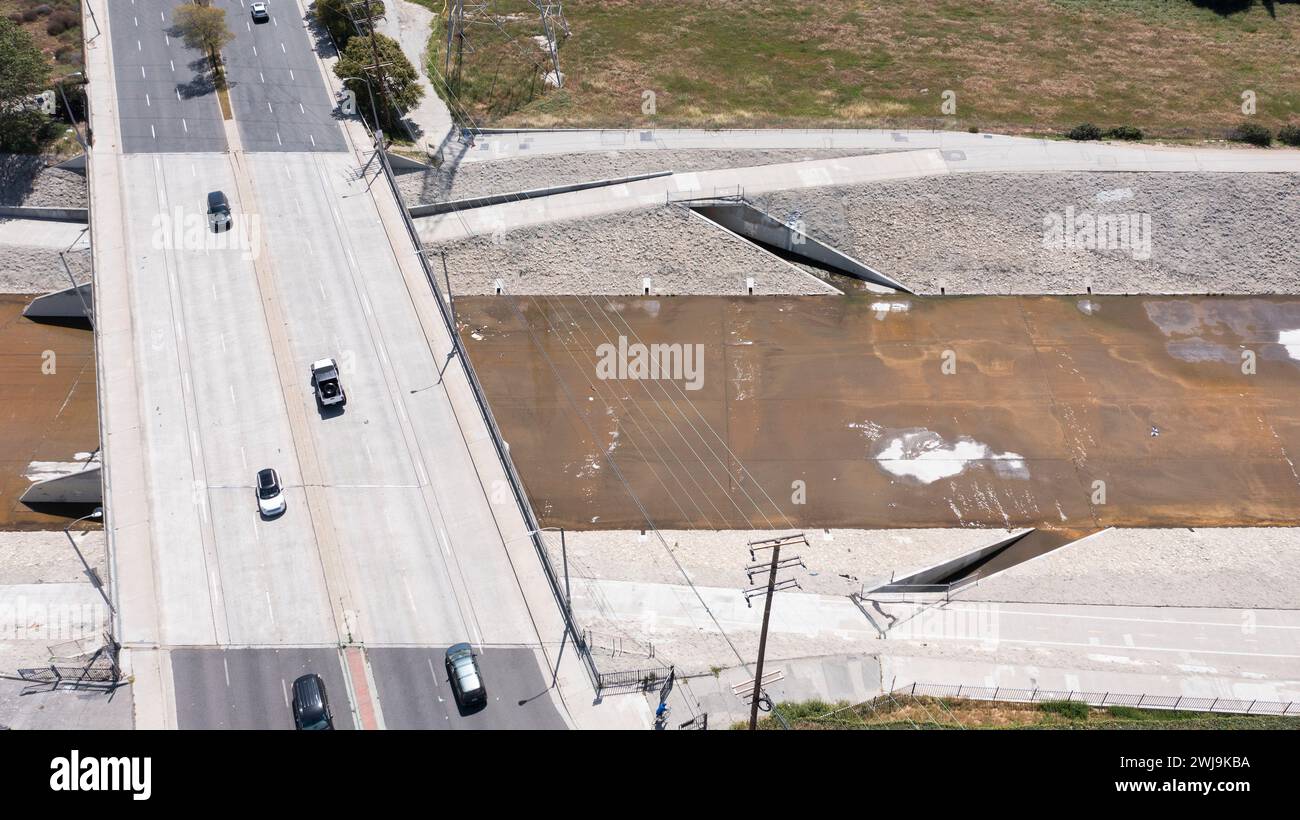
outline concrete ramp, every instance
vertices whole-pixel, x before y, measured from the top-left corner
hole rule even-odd
[[[98,462],[81,470],[64,475],[38,481],[26,490],[20,499],[27,506],[43,505],[102,505],[103,494],[102,490],[101,469]]]
[[[24,309],[23,314],[26,318],[34,320],[51,320],[70,319],[91,321],[93,314],[93,291],[92,284],[88,282],[81,285],[53,292],[36,298]]]
[[[809,236],[806,232],[785,223],[745,202],[727,202],[692,206],[695,211],[733,232],[761,245],[775,248],[798,260],[861,280],[881,285],[908,293],[912,292],[896,280]]]

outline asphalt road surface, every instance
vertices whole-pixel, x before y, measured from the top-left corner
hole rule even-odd
[[[531,648],[484,648],[478,658],[488,695],[487,706],[467,713],[455,701],[444,662],[445,647],[429,648],[380,648],[367,650],[386,727],[390,729],[564,729],[565,725],[547,694],[550,685],[549,674],[543,675],[544,660]]]
[[[341,130],[334,116],[334,101],[322,78],[311,35],[293,2],[268,2],[270,21],[253,22],[245,0],[214,0],[213,5],[226,10],[228,27],[235,33],[235,40],[224,50],[234,114],[245,150],[255,152],[272,151],[345,151],[346,147]]]
[[[171,5],[141,0],[118,0],[110,4],[109,24],[112,46],[123,150],[127,153],[157,153],[225,151],[227,146],[216,93],[203,57],[199,52],[186,48],[182,41],[172,36]]]
[[[293,681],[302,674],[316,673],[324,680],[336,729],[353,729],[354,725],[338,650],[333,648],[305,648],[286,647],[275,649],[178,649],[171,652],[178,725],[179,729],[294,729],[291,703]]]

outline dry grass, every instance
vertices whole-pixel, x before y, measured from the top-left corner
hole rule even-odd
[[[533,79],[542,55],[530,38],[536,21],[528,14],[509,24],[513,43],[488,26],[473,29],[475,53],[466,56],[458,98],[484,124],[528,126],[894,126],[966,128],[1019,132],[1059,132],[1086,120],[1105,126],[1133,124],[1158,137],[1215,139],[1241,120],[1241,92],[1253,89],[1259,102],[1258,120],[1271,128],[1300,116],[1300,5],[1273,4],[1275,18],[1260,3],[1226,16],[1186,0],[902,0],[730,0],[576,0],[564,6],[573,34],[561,47],[565,89],[548,92]],[[956,92],[957,113],[946,117],[940,109],[944,89]],[[643,91],[655,92],[656,113],[643,114]],[[501,0],[491,6],[501,12],[513,7]]]
[[[0,16],[9,17],[31,35],[50,63],[52,76],[58,77],[80,70],[83,63],[81,18],[79,0],[0,0]],[[58,31],[64,23],[72,23],[68,28]],[[48,7],[48,12],[36,13],[43,7]],[[23,20],[24,13],[32,19]],[[59,32],[51,35],[51,29]]]

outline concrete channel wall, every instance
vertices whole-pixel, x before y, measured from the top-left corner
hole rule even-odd
[[[409,209],[412,218],[433,216],[454,211],[477,208],[510,202],[622,184],[671,175],[673,171],[660,171],[624,177],[605,179],[506,193],[489,195],[415,206]]]
[[[85,223],[89,222],[88,208],[61,208],[14,206],[0,206],[0,218],[29,219]]]

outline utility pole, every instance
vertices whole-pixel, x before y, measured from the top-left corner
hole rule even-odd
[[[767,569],[768,580],[765,586],[752,587],[743,591],[747,606],[752,606],[751,599],[765,595],[765,601],[755,675],[751,697],[750,731],[756,731],[760,703],[762,699],[763,669],[771,609],[775,591],[791,588],[800,588],[796,578],[788,578],[778,581],[778,571],[796,566],[805,567],[801,557],[797,556],[781,559],[780,555],[781,547],[799,544],[810,545],[803,532],[752,542],[748,544],[751,561],[757,561],[758,551],[771,549],[770,561],[766,566],[762,563],[755,563],[746,567],[746,574],[752,584],[754,576]]]
[[[378,79],[381,93],[380,102],[385,108],[394,107],[384,68],[390,64],[381,60],[375,28],[375,20],[380,19],[385,15],[373,13],[372,0],[341,0],[357,35],[369,37],[371,44],[373,63],[363,67],[363,72],[374,76]],[[376,129],[380,128],[381,116],[379,109],[372,111],[376,121]],[[357,13],[360,6],[361,14]],[[374,105],[372,100],[372,110]]]

